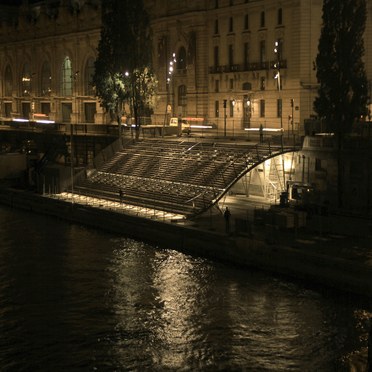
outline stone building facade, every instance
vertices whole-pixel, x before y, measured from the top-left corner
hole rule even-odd
[[[172,1],[158,0],[153,2],[153,27],[157,53],[154,63],[158,72],[163,102],[169,100],[165,91],[170,92],[171,114],[175,115],[203,117],[222,126],[226,124],[228,130],[262,126],[292,130],[292,116],[294,132],[298,130],[301,122],[312,114],[312,104],[316,91],[316,79],[313,67],[317,51],[317,41],[320,34],[322,1],[318,0],[302,1],[283,0],[247,1],[243,0],[197,1],[177,2],[182,4],[176,7]],[[172,53],[176,54],[176,67],[168,87],[166,83],[167,65],[172,58]]]
[[[167,123],[171,117],[177,116],[198,118],[233,132],[261,126],[302,133],[304,121],[314,114],[312,108],[317,86],[314,66],[321,27],[322,0],[145,0],[152,20],[153,38],[153,61],[159,84],[157,104],[152,120],[154,124]],[[0,11],[0,117],[5,118],[18,117],[27,118],[35,114],[45,114],[52,120],[65,123],[105,123],[108,119],[95,96],[91,81],[100,36],[101,0],[60,0],[38,1],[25,0],[19,8],[9,7]],[[368,18],[365,38],[366,50],[365,61],[371,91],[372,71],[372,0],[368,0]]]
[[[103,121],[104,117],[91,84],[91,77],[94,70],[94,61],[97,54],[96,50],[100,36],[100,0],[70,1],[42,1],[31,5],[26,0],[16,11],[11,7],[5,7],[1,13],[8,16],[1,19],[0,36],[0,91],[1,109],[0,113],[3,118],[29,118],[35,115],[41,118],[43,113],[50,119],[58,122],[73,123],[83,122],[88,123],[99,123]]]

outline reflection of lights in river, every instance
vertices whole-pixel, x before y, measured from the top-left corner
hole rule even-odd
[[[201,288],[200,283],[195,275],[193,263],[187,259],[187,256],[174,252],[156,268],[154,275],[154,286],[157,290],[158,294],[157,301],[163,305],[163,310],[161,314],[161,322],[155,330],[159,338],[169,345],[177,345],[181,348],[185,348],[197,337],[195,324],[198,317],[202,316],[200,304],[196,296]],[[183,358],[177,359],[178,354],[171,352],[163,356],[163,362],[167,367],[176,368],[182,368]],[[187,348],[183,352],[187,354]]]

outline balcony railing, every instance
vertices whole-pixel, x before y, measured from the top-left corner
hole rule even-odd
[[[268,61],[266,62],[258,62],[243,64],[223,65],[217,66],[213,66],[209,67],[209,73],[213,74],[222,73],[234,72],[255,71],[264,70],[275,69],[274,65],[278,62],[274,61]],[[279,65],[281,69],[287,69],[287,62],[288,61],[284,60],[279,61]]]

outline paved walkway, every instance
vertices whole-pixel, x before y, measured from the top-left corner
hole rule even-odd
[[[278,244],[297,249],[309,250],[314,253],[341,258],[368,265],[372,267],[372,249],[371,242],[372,229],[368,220],[333,215],[327,216],[314,216],[306,219],[306,226],[297,228],[280,228],[274,224],[268,224],[263,221],[258,221],[254,214],[261,214],[270,209],[271,204],[263,198],[239,196],[227,196],[221,199],[218,206],[191,220],[185,220],[182,215],[146,208],[129,205],[122,203],[68,193],[63,193],[49,196],[83,205],[87,205],[112,211],[118,213],[123,213],[157,220],[169,223],[177,223],[204,230],[212,231],[231,238],[236,236],[257,239],[273,245]],[[225,207],[229,207],[231,213],[230,234],[226,233],[226,228],[223,213]],[[281,210],[288,212],[287,207]]]
[[[310,250],[314,253],[333,256],[366,264],[372,267],[372,248],[371,241],[372,231],[369,220],[363,219],[333,215],[325,216],[314,216],[306,218],[306,226],[298,228],[279,228],[274,225],[255,222],[255,210],[268,210],[271,205],[262,198],[247,198],[243,196],[228,196],[220,202],[220,212],[216,208],[198,217],[193,221],[194,225],[202,229],[225,233],[225,223],[222,212],[227,205],[231,212],[231,235],[236,234],[263,240],[270,244],[279,244],[293,248]],[[239,223],[238,219],[248,221],[248,232],[239,232]],[[284,207],[283,211],[288,210]]]

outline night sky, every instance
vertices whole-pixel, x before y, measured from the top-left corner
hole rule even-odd
[[[12,5],[17,6],[22,4],[22,0],[0,0],[0,5]],[[41,1],[39,0],[28,0],[28,3],[31,4],[36,3]]]
[[[20,5],[22,4],[22,0],[0,0],[0,5]]]

